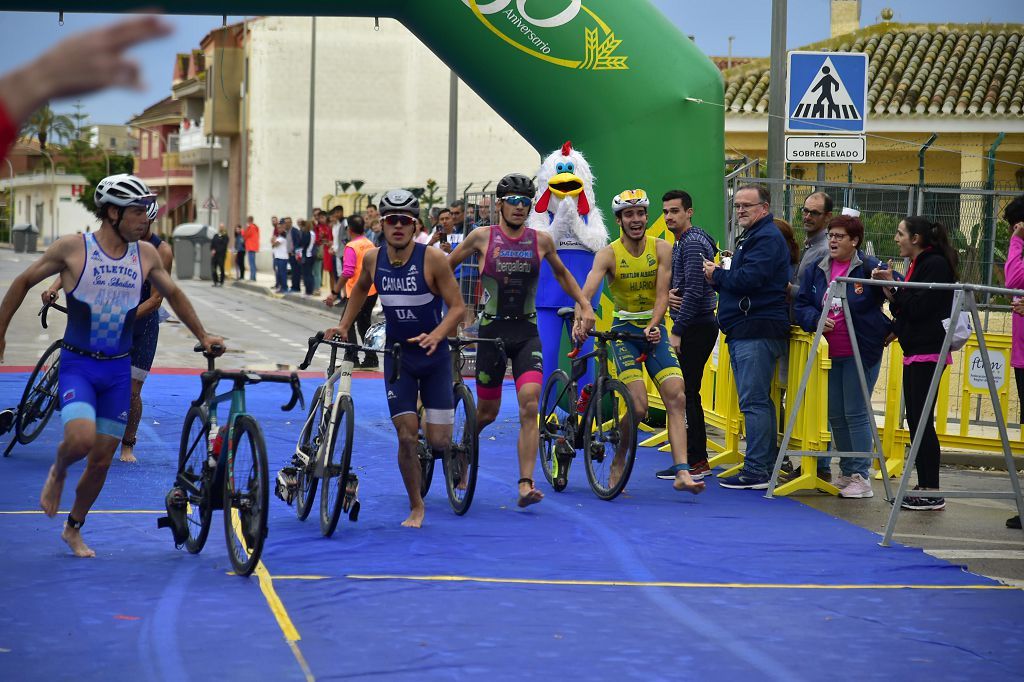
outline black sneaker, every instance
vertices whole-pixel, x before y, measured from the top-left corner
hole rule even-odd
[[[1006,523],[1006,527],[1010,529],[1022,529],[1021,519],[1020,515],[1018,515],[1007,519]]]
[[[689,471],[692,481],[702,481],[706,475],[710,474],[711,470],[706,459],[690,466]],[[663,480],[675,480],[675,469],[672,467],[656,472],[656,478]]]
[[[939,497],[931,498],[912,496],[906,496],[902,502],[901,507],[908,510],[939,510],[944,509],[945,505],[944,498]]]
[[[16,414],[15,410],[9,409],[0,411],[0,435],[5,434],[10,431],[14,424],[16,418]]]
[[[722,488],[735,489],[746,489],[763,490],[768,488],[770,480],[767,475],[759,477],[743,473],[719,480],[719,483]]]

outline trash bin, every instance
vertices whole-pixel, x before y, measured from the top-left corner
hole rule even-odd
[[[12,238],[14,251],[18,253],[31,253],[36,251],[39,230],[33,224],[17,224],[12,227]]]
[[[199,279],[211,280],[211,265],[209,255],[209,244],[216,232],[213,228],[197,223],[185,223],[175,227],[172,234],[174,245],[175,275],[179,280],[195,278],[197,258],[199,263]]]

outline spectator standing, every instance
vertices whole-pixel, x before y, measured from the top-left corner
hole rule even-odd
[[[235,254],[234,261],[235,259],[236,280],[242,280],[245,276],[245,264],[246,254],[244,234],[241,225],[236,225],[234,232],[234,238],[233,245]]]
[[[450,209],[446,208],[442,208],[439,212],[437,225],[428,243],[430,245],[440,248],[447,253],[451,253],[452,247],[449,238],[452,232],[452,218]]]
[[[747,448],[742,471],[719,482],[724,489],[767,489],[769,481],[769,469],[777,453],[775,409],[770,390],[777,362],[786,350],[790,324],[786,298],[790,275],[790,254],[784,238],[775,223],[770,208],[770,192],[762,185],[745,185],[734,194],[734,207],[741,232],[728,270],[709,260],[704,261],[705,276],[719,294],[718,321],[727,342],[741,410],[745,419]]]
[[[211,241],[211,258],[213,286],[223,286],[225,278],[225,263],[229,242],[229,238],[226,231],[225,225],[221,222],[218,232]]]
[[[294,225],[290,217],[284,218],[286,234],[287,245],[289,256],[289,265],[291,276],[291,284],[290,291],[294,293],[299,293],[301,289],[301,281],[302,277],[300,245],[301,237],[301,229]]]
[[[289,263],[288,242],[283,223],[275,228],[272,240],[272,252],[275,276],[275,290],[279,293],[283,294],[288,292],[288,267]]]
[[[315,288],[313,269],[316,251],[316,242],[310,221],[300,219],[299,224],[300,234],[296,243],[296,259],[300,269],[304,292],[308,296],[313,296]]]
[[[363,216],[365,227],[365,234],[375,246],[383,246],[380,217],[377,205],[369,204],[365,210]],[[339,258],[341,253],[339,250]]]
[[[1005,284],[1008,288],[1024,289],[1024,194],[1009,203],[1004,211],[1004,218],[1012,230],[1005,267]],[[1015,297],[1012,302],[1012,338],[1011,365],[1014,369],[1016,382],[1020,417],[1019,421],[1024,424],[1024,297]],[[1006,527],[1021,529],[1021,517],[1017,515],[1007,520]]]
[[[939,485],[941,451],[934,425],[935,400],[928,414],[922,415],[933,374],[940,362],[944,368],[953,362],[950,353],[944,358],[939,356],[946,332],[941,321],[950,317],[954,293],[948,290],[884,287],[883,292],[890,302],[890,310],[894,317],[894,330],[904,353],[903,384],[904,400],[911,439],[915,438],[919,428],[924,430],[915,462],[918,478],[915,490],[938,490]],[[923,216],[909,216],[899,223],[895,238],[901,256],[912,260],[905,279],[909,282],[955,283],[957,279],[958,256],[950,244],[946,227]],[[901,505],[910,510],[940,510],[946,506],[942,497],[906,496]],[[871,274],[874,279],[893,281],[892,268],[876,268]]]
[[[682,371],[686,404],[687,458],[692,479],[701,480],[710,470],[708,463],[706,424],[700,394],[704,369],[718,339],[719,329],[715,314],[717,295],[704,276],[703,261],[713,261],[718,252],[714,239],[705,231],[691,222],[694,212],[691,195],[681,190],[671,190],[662,197],[662,208],[666,225],[675,237],[672,253],[672,274],[669,301],[672,328],[670,343],[676,352]],[[675,478],[675,472],[667,470],[657,473],[658,477],[670,480]]]
[[[872,452],[874,443],[872,431],[875,426],[872,411],[864,401],[851,340],[851,333],[855,336],[869,394],[873,391],[879,373],[884,347],[892,329],[892,323],[882,310],[885,297],[880,287],[847,285],[847,299],[853,324],[853,330],[847,328],[840,297],[828,297],[829,285],[838,277],[868,278],[879,265],[878,259],[863,253],[864,226],[859,218],[842,215],[831,219],[827,233],[830,254],[804,272],[795,304],[795,313],[799,325],[807,332],[815,332],[823,309],[828,306],[829,310],[824,327],[831,363],[828,378],[828,419],[835,449],[841,452]],[[836,483],[842,498],[869,498],[873,496],[870,480],[871,458],[840,458],[840,475]]]
[[[791,298],[795,298],[796,294],[795,288],[799,286],[806,271],[818,265],[824,257],[829,256],[829,246],[826,236],[826,228],[832,218],[834,203],[832,197],[824,192],[815,192],[807,197],[801,210],[806,235],[803,247],[803,255],[800,261],[794,288],[791,286]]]
[[[365,224],[361,216],[351,216],[348,223],[349,240],[344,251],[342,268],[337,287],[324,302],[331,308],[343,287],[346,299],[350,296],[362,270],[364,257],[367,252],[375,248],[372,243],[365,235]],[[365,335],[370,326],[372,313],[378,297],[376,288],[371,285],[366,298],[355,318],[353,326],[349,330],[348,342],[355,344],[358,340],[356,334],[357,329],[359,339],[365,340]],[[377,369],[379,363],[376,353],[366,352],[361,366],[365,369]]]
[[[328,216],[326,212],[320,211],[317,216],[314,232],[317,246],[316,255],[313,271],[315,286],[314,295],[319,295],[322,286],[324,271],[328,274],[331,282],[333,282],[333,237],[332,230],[328,223]]]
[[[258,227],[254,222],[253,216],[247,216],[247,224],[244,230],[244,236],[251,281],[255,281],[256,277],[256,255],[260,249],[259,236],[260,232]]]

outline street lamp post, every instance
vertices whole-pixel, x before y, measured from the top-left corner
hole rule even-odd
[[[167,158],[167,154],[169,150],[168,138],[158,130],[151,128],[131,123],[127,123],[125,126],[157,135],[162,143],[161,162],[164,168],[165,174],[165,197],[163,222],[164,234],[169,234],[170,190],[169,181],[169,163]]]

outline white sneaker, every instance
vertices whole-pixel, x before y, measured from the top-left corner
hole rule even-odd
[[[852,477],[844,475],[839,475],[835,482],[836,487],[841,490],[851,483]]]
[[[848,484],[840,490],[839,495],[844,498],[869,498],[873,497],[873,491],[870,482],[857,473],[851,476]]]

